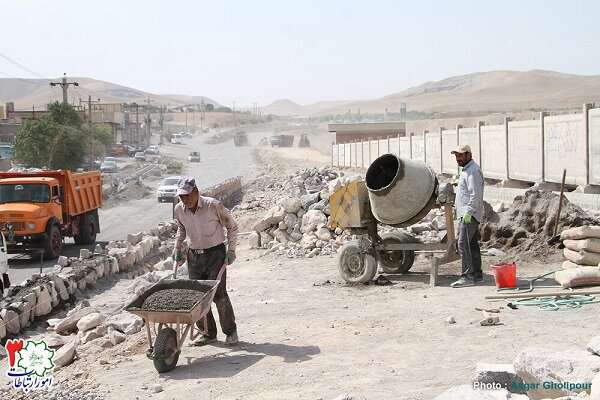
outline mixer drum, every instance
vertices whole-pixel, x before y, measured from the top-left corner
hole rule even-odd
[[[393,154],[385,154],[376,159],[369,167],[366,174],[366,181],[372,213],[379,222],[396,227],[405,227],[420,222],[435,205],[438,182],[434,171],[422,162],[413,160],[402,159]]]

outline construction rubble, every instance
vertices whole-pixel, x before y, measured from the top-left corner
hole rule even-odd
[[[169,270],[172,265],[170,257],[174,243],[174,236],[177,228],[174,222],[160,224],[148,233],[129,234],[127,240],[110,242],[104,249],[98,245],[93,253],[83,248],[79,258],[60,257],[52,272],[33,276],[20,284],[10,288],[7,296],[0,301],[0,339],[15,337],[29,329],[36,329],[47,324],[48,334],[44,335],[46,342],[56,351],[54,359],[55,370],[65,367],[83,354],[98,352],[118,345],[126,341],[127,337],[140,331],[143,325],[142,319],[123,310],[125,306],[148,287],[172,274]],[[84,298],[87,292],[94,289],[103,282],[115,282],[122,278],[134,279],[127,289],[129,297],[121,298],[118,304],[114,304],[110,312],[102,312],[92,306]],[[92,395],[93,388],[73,392],[67,384],[61,386],[61,393],[53,393],[54,398],[91,399],[102,399],[100,395]],[[64,314],[64,310],[69,310],[63,318],[53,318],[54,315]]]
[[[586,399],[595,400],[600,399],[600,336],[595,336],[589,342],[586,349],[572,348],[566,348],[557,352],[541,347],[529,347],[522,350],[516,357],[512,364],[477,363],[471,383],[450,388],[435,398],[435,400],[479,400],[483,399],[496,400],[531,400],[554,399],[567,400]]]

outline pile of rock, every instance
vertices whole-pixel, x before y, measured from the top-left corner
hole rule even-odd
[[[329,228],[331,222],[329,200],[330,195],[341,187],[361,177],[354,177],[350,178],[341,176],[334,170],[330,168],[314,168],[300,171],[295,175],[288,178],[281,186],[278,196],[271,197],[277,200],[253,227],[253,232],[248,239],[251,248],[267,248],[272,252],[292,258],[299,257],[313,257],[317,255],[332,255],[343,242],[343,237],[344,232],[340,229],[333,230]],[[252,207],[258,202],[254,200],[247,205],[242,205],[242,209]],[[282,193],[286,193],[284,197],[280,197]]]
[[[454,387],[439,395],[435,400],[502,399],[521,399],[525,400],[554,399],[564,399],[585,398],[595,400],[600,399],[600,335],[590,339],[586,350],[574,348],[558,352],[536,347],[527,348],[519,353],[512,364],[478,364],[471,384]]]

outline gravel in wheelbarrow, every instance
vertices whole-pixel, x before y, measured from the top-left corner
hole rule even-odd
[[[149,295],[143,302],[140,308],[146,311],[190,311],[196,303],[198,303],[204,296],[205,292],[197,290],[177,288],[170,288],[157,291]]]

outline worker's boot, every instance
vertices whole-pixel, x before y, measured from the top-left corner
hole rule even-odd
[[[465,276],[461,276],[457,281],[453,282],[450,286],[454,288],[466,287],[470,286],[474,286],[475,284],[474,280],[469,278]]]
[[[238,345],[239,342],[237,332],[236,330],[229,335],[226,336],[226,341],[225,339],[226,344],[230,346],[234,346]]]
[[[204,335],[189,345],[198,347],[208,345],[216,342],[218,338]]]

